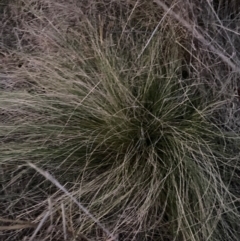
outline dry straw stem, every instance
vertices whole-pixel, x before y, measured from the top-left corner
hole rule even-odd
[[[99,222],[99,220],[94,217],[77,199],[63,186],[49,173],[45,171],[42,170],[32,163],[28,163],[29,166],[34,169],[39,173],[45,177],[45,178],[51,182],[58,188],[66,194],[84,213],[91,219],[106,233],[108,237],[110,237],[112,241],[117,241],[116,237],[107,229]],[[46,213],[46,214],[38,226],[30,240],[33,241],[36,234],[40,229],[42,224],[49,215],[51,213]],[[66,240],[66,235],[65,238]]]
[[[240,73],[240,69],[239,64],[236,64],[233,62],[225,55],[218,49],[214,47],[210,40],[208,40],[197,30],[196,26],[192,25],[188,22],[179,14],[175,12],[164,3],[163,1],[159,0],[154,0],[155,4],[156,3],[166,11],[166,13],[171,15],[174,18],[192,34],[194,38],[195,38],[201,42],[202,44],[214,53],[218,55],[222,60],[224,62],[230,67],[231,67],[232,71],[235,71]]]

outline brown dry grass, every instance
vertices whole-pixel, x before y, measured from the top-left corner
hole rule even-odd
[[[81,1],[21,0],[0,3],[0,89],[0,150],[2,154],[0,158],[0,240],[10,241],[15,240],[35,241],[42,240],[60,241],[65,240],[87,241],[134,240],[138,241],[167,240],[183,241],[188,240],[240,240],[238,219],[240,215],[239,204],[239,148],[231,143],[233,135],[238,140],[240,122],[239,103],[236,92],[239,86],[240,62],[240,15],[236,1],[228,1],[232,8],[220,1],[167,0],[169,1],[121,0]],[[155,58],[165,58],[159,63],[177,67],[176,76],[187,83],[190,87],[197,86],[196,95],[205,101],[201,110],[200,117],[208,107],[208,117],[221,133],[226,136],[225,143],[219,142],[220,147],[226,148],[223,153],[217,148],[220,156],[210,156],[215,144],[206,142],[206,152],[204,158],[216,162],[216,166],[206,165],[198,172],[188,175],[181,169],[179,181],[173,178],[164,187],[157,177],[158,172],[153,172],[152,183],[141,188],[139,182],[147,181],[138,176],[130,177],[124,161],[119,167],[114,161],[114,169],[108,169],[108,164],[91,168],[86,165],[81,166],[81,172],[78,165],[71,157],[75,146],[69,145],[67,153],[61,153],[57,148],[81,133],[74,130],[66,135],[60,131],[57,139],[50,128],[58,128],[63,123],[49,112],[59,115],[56,98],[62,98],[60,104],[69,109],[79,101],[71,84],[77,84],[72,80],[78,76],[88,79],[90,83],[82,87],[88,90],[88,95],[99,92],[97,78],[102,80],[107,76],[115,77],[124,76],[138,78],[146,73],[146,65],[150,73],[155,67]],[[111,153],[121,153],[118,142],[131,153],[122,140],[115,141],[109,136],[112,143],[105,141],[110,146],[115,145]],[[43,137],[34,123],[50,123],[49,132],[45,131]],[[114,82],[124,97],[123,103],[131,103],[133,97]],[[101,57],[103,73],[96,72],[100,63],[94,63],[96,55]],[[69,115],[63,129],[67,126],[75,112],[75,107],[72,112],[62,109]],[[112,94],[108,96],[112,98],[113,110],[119,104]],[[189,193],[194,193],[196,205],[190,203]],[[17,131],[19,127],[20,131],[29,130],[23,139]],[[53,158],[57,151],[64,158],[60,161]],[[205,168],[207,175],[194,179]],[[101,106],[107,119],[112,110],[108,111]],[[192,183],[183,182],[182,176],[189,180],[199,180]],[[53,102],[49,105],[44,102],[44,98],[50,98]],[[202,144],[196,131],[196,143]],[[177,154],[180,148],[175,150],[175,141],[171,147]],[[49,143],[51,151],[42,148]],[[189,136],[183,132],[182,142]],[[159,47],[164,54],[156,54]],[[159,189],[169,197],[165,199]],[[196,214],[188,213],[188,210],[195,210]],[[98,132],[95,138],[102,137]],[[224,161],[217,163],[222,156]],[[108,154],[99,153],[106,158]],[[216,207],[206,205],[215,203]],[[115,68],[108,66],[109,61]],[[216,196],[211,199],[209,193]],[[120,56],[127,56],[123,61]],[[167,191],[165,187],[173,187]],[[125,108],[119,107],[120,112]],[[32,135],[34,131],[39,135]],[[203,192],[204,187],[208,195]]]

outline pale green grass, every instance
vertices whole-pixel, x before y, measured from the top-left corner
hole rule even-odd
[[[198,241],[207,240],[222,241],[239,240],[239,194],[235,185],[239,182],[239,137],[235,131],[225,125],[220,115],[225,109],[232,97],[232,93],[227,94],[222,90],[233,90],[230,77],[218,87],[218,77],[209,77],[208,73],[214,74],[219,70],[211,66],[211,54],[205,56],[199,49],[199,55],[192,54],[196,62],[185,59],[189,35],[169,17],[164,14],[160,25],[154,17],[147,22],[147,13],[157,11],[156,5],[140,5],[135,1],[133,5],[113,4],[108,6],[116,25],[121,31],[105,31],[103,18],[97,18],[99,9],[84,13],[81,6],[76,7],[42,1],[45,11],[32,1],[23,5],[34,16],[32,21],[22,23],[22,27],[30,37],[29,44],[14,52],[24,65],[20,68],[9,69],[10,91],[5,87],[0,90],[0,111],[3,115],[0,120],[1,151],[0,162],[2,168],[6,168],[3,178],[3,200],[18,200],[10,196],[17,192],[11,184],[24,179],[25,186],[20,182],[21,199],[29,200],[34,204],[16,210],[14,203],[8,209],[12,219],[26,219],[38,225],[35,231],[26,234],[32,240],[38,236],[43,240],[76,240],[83,235],[85,240],[108,240],[104,232],[119,240],[129,240],[146,241],[155,240]],[[66,29],[64,23],[71,9],[73,16],[80,14],[82,20]],[[47,182],[40,174],[45,175],[42,169],[51,172],[56,178],[48,178],[52,183]],[[202,66],[210,64],[207,74],[201,75]],[[187,77],[183,79],[182,72],[185,68],[189,72]],[[133,24],[135,31],[123,31]],[[28,162],[36,169],[36,173],[29,167]],[[26,17],[21,6],[22,19]],[[228,64],[221,58],[222,64]],[[145,33],[137,33],[138,29]],[[220,48],[216,54],[222,53]],[[11,187],[12,193],[7,191]]]

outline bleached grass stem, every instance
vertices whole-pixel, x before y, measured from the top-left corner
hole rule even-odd
[[[107,235],[109,237],[114,241],[118,241],[114,235],[100,223],[100,221],[89,212],[88,209],[83,206],[72,194],[53,177],[50,173],[39,168],[34,164],[29,162],[28,164],[30,167],[34,169],[48,180],[63,192],[80,208],[83,212],[99,226]],[[47,216],[47,214],[49,215],[49,213],[46,214],[42,220],[41,223],[42,223],[46,220]],[[37,228],[36,230],[32,237],[36,237],[34,235],[38,230]],[[33,241],[33,238],[30,240]]]
[[[189,23],[182,17],[177,13],[175,12],[164,3],[160,0],[154,0],[155,4],[156,3],[161,7],[169,14],[174,18],[184,27],[197,39],[205,46],[211,51],[218,55],[222,60],[224,62],[230,67],[231,67],[232,71],[235,71],[240,73],[240,67],[223,54],[220,50],[214,47],[211,42],[206,39],[198,30]]]

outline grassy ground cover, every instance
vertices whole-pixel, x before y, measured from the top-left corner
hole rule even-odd
[[[171,1],[119,0],[81,1],[21,0],[1,3],[0,78],[0,194],[0,240],[54,240],[99,241],[128,240],[145,241],[162,240],[166,241],[239,240],[240,197],[239,180],[240,171],[239,150],[240,103],[238,93],[239,88],[240,58],[239,28],[240,16],[238,1]]]

